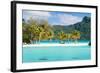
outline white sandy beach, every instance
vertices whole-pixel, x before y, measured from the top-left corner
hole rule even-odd
[[[52,43],[54,44],[24,44],[23,47],[35,47],[39,46],[37,47],[48,46],[87,46],[89,44],[87,43],[73,43],[65,44],[61,44],[55,43],[57,44]]]

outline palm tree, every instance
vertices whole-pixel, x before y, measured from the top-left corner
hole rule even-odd
[[[71,41],[71,34],[69,32],[67,35],[68,42]]]
[[[71,35],[71,37],[74,41],[75,40],[76,43],[79,38],[80,40],[80,32],[76,30],[74,30]]]
[[[38,34],[39,43],[42,39],[41,37],[43,36],[44,29],[40,27],[38,27],[38,32],[39,36]]]
[[[23,22],[23,32],[24,36],[23,37],[25,38],[24,41],[27,37],[27,40],[29,40],[31,44],[31,41],[34,41],[36,44],[36,42],[40,42],[42,40],[49,40],[47,39],[51,40],[54,36],[54,31],[53,33],[52,28],[49,24],[48,21],[44,20],[41,20],[41,22],[38,21],[33,19],[31,16],[27,23],[27,25],[25,25],[24,26],[25,22]],[[26,35],[26,33],[27,33],[27,34]]]
[[[54,36],[54,32],[51,30],[50,29],[47,33],[49,41],[50,40],[51,42],[51,40]]]
[[[43,40],[48,40],[48,39],[51,40],[53,37],[54,36],[54,32],[52,31],[52,27],[49,24],[48,21],[44,20],[41,21],[40,27],[44,30],[42,31],[41,35],[43,35],[42,37],[43,38]],[[44,33],[45,33],[45,34]],[[44,35],[43,34],[44,34]],[[45,35],[45,36],[44,36]]]
[[[31,34],[32,36],[31,32],[30,25],[26,24],[28,23],[24,23],[22,24],[22,28],[23,34],[22,32],[23,36],[23,42],[26,43],[30,43],[32,41],[30,41],[32,38]]]
[[[62,30],[58,35],[59,40],[60,38],[60,43],[66,43],[63,41],[67,40],[68,36],[69,35],[65,34]]]

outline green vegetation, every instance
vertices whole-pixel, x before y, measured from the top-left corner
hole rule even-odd
[[[63,42],[68,39],[68,35],[62,31],[58,34],[58,39],[60,40],[60,44],[61,42],[62,44],[66,42]]]
[[[50,26],[49,22],[46,20],[35,20],[31,18],[27,21],[26,22],[23,18],[22,24],[23,38],[23,43],[36,43],[41,41],[42,40],[50,40],[48,41],[56,40],[60,40],[60,44],[61,42],[62,44],[65,43],[66,40],[70,41],[71,40],[75,40],[73,41],[78,42],[76,41],[82,39],[86,40],[90,40],[90,18],[88,17],[84,17],[82,21],[82,22],[77,23],[72,25],[67,26],[55,25]]]
[[[22,25],[23,30],[22,31],[23,31],[23,41],[24,43],[31,43],[31,42],[34,42],[35,43],[41,41],[41,40],[51,40],[53,37],[54,36],[54,33],[53,34],[52,27],[48,23],[46,20],[41,20],[41,22],[40,23],[37,21],[32,19],[31,17],[27,23],[25,21],[23,21],[23,25]],[[41,23],[41,24],[40,24]]]
[[[78,39],[80,39],[80,32],[76,30],[74,30],[71,35],[71,39],[75,40],[77,42]]]
[[[62,29],[64,33],[71,33],[76,30],[80,32],[80,37],[81,35],[80,39],[83,40],[91,40],[91,21],[90,17],[85,16],[81,22],[76,23],[72,25],[66,26],[67,25],[60,26],[62,25],[55,25],[53,26],[55,34],[56,33],[59,33]]]

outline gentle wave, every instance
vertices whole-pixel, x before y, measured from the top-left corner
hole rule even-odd
[[[87,43],[72,43],[70,44],[27,44],[22,46],[25,47],[35,47],[38,46],[36,47],[47,46],[87,46],[89,44]]]

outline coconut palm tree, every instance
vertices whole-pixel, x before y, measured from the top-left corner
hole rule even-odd
[[[71,40],[71,34],[69,33],[68,32],[67,37],[68,42],[72,41]]]
[[[74,30],[71,35],[71,39],[75,40],[76,43],[79,38],[80,40],[80,32],[76,30]]]
[[[54,32],[52,31],[52,27],[49,25],[48,21],[45,20],[41,21],[40,27],[44,30],[42,31],[41,35],[43,35],[43,39],[49,40],[48,39],[51,40],[53,38],[54,35]],[[45,33],[45,34],[44,33]],[[43,35],[44,34],[44,35]],[[45,36],[44,36],[45,35]]]
[[[32,16],[28,21],[29,28],[30,34],[31,36],[30,41],[39,42],[40,40],[40,33],[43,32],[43,28],[39,26],[38,21],[33,19]]]
[[[26,24],[28,23],[24,23],[22,24],[22,28],[23,34],[22,32],[23,36],[23,42],[26,43],[30,43],[31,38],[32,40],[31,35],[32,35],[31,32],[30,25]]]
[[[60,43],[66,43],[63,41],[67,40],[68,36],[69,35],[65,34],[62,30],[58,35],[59,40],[60,38]]]
[[[51,42],[51,40],[54,36],[54,32],[51,30],[50,29],[47,33],[49,41],[50,40]]]
[[[35,20],[31,17],[30,18],[27,23],[27,25],[24,25],[25,24],[23,21],[23,31],[24,33],[29,33],[27,35],[30,37],[28,39],[31,41],[29,42],[33,41],[36,42],[40,42],[42,40],[49,40],[47,39],[51,40],[54,36],[54,31],[53,33],[52,28],[49,24],[48,21],[44,20],[39,21]],[[24,37],[27,38],[26,34],[25,35]]]
[[[43,36],[44,30],[43,28],[39,27],[38,28],[38,38],[39,42],[43,39],[41,37]]]

